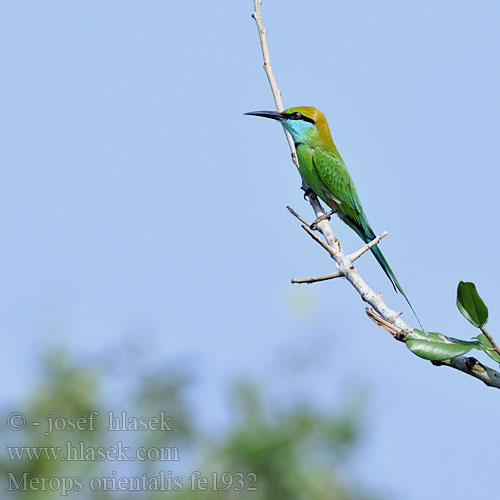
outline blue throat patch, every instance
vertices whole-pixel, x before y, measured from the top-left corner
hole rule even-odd
[[[302,120],[284,120],[282,123],[285,128],[292,136],[295,142],[301,142],[308,134],[315,125],[309,122]]]

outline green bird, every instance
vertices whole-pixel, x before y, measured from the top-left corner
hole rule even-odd
[[[282,112],[268,111],[260,111],[250,112],[244,114],[264,117],[280,121],[283,126],[291,135],[294,141],[302,177],[312,191],[337,213],[341,220],[349,226],[366,244],[376,237],[365,214],[352,179],[333,141],[329,127],[325,117],[321,111],[313,107],[303,106],[287,109]],[[416,314],[411,304],[384,256],[376,244],[370,249],[373,254],[393,285],[394,289],[402,294],[420,323]]]

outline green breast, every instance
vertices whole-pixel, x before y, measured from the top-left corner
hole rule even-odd
[[[325,191],[328,191],[318,174],[313,162],[313,150],[308,146],[304,144],[296,145],[297,156],[299,163],[302,177],[315,194],[320,197],[323,201],[333,209],[338,210],[336,204],[325,196]]]

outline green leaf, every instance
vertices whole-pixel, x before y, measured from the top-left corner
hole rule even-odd
[[[485,344],[486,348],[484,349],[486,353],[490,358],[499,363],[500,363],[500,356],[494,349],[491,343],[484,333],[483,333],[476,337],[478,339]]]
[[[406,345],[413,353],[422,358],[434,361],[440,361],[453,358],[464,354],[468,352],[473,348],[486,350],[481,340],[465,341],[446,336],[437,332],[425,332],[415,329],[412,333],[408,334],[406,341]]]
[[[478,293],[473,282],[466,282],[460,281],[457,291],[457,306],[462,314],[470,323],[479,328],[485,325],[488,319],[488,310]]]

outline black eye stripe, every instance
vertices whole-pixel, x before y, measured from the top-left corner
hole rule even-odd
[[[315,120],[312,119],[297,112],[293,112],[293,113],[288,114],[285,116],[289,119],[296,120],[302,120],[310,123],[315,124]]]
[[[305,121],[310,123],[315,124],[315,120],[312,119],[308,117],[302,116],[302,118],[301,119]]]

